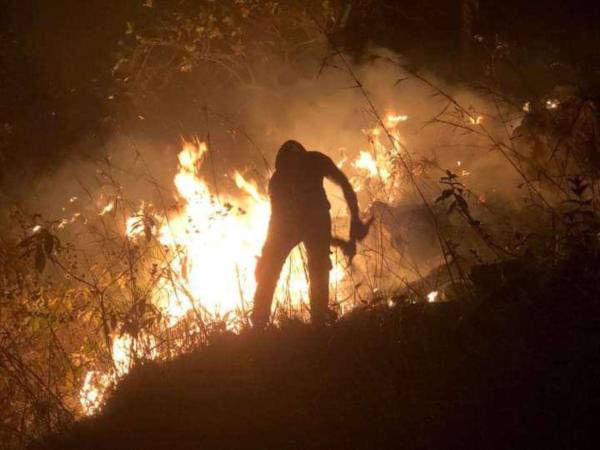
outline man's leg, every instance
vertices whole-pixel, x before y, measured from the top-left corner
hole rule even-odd
[[[329,297],[329,273],[332,267],[330,259],[331,223],[327,212],[327,216],[319,219],[311,228],[304,242],[307,251],[309,279],[310,283],[310,296],[311,318],[313,323],[319,325],[324,325],[327,316]]]
[[[270,226],[268,235],[260,257],[257,262],[255,273],[257,285],[256,291],[254,297],[254,303],[252,315],[252,323],[254,328],[262,329],[267,325],[270,315],[273,296],[279,277],[281,270],[290,251],[298,242],[291,236],[282,233]]]

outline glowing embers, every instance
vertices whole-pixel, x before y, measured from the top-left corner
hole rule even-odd
[[[428,303],[432,303],[436,302],[437,299],[438,301],[439,292],[437,291],[432,291],[428,294],[427,295],[427,301]]]
[[[222,314],[234,312],[242,305],[251,302],[255,287],[254,270],[266,236],[270,214],[269,196],[263,195],[255,184],[245,179],[241,173],[235,172],[234,179],[238,191],[216,195],[199,173],[207,148],[201,142],[187,142],[179,156],[180,168],[175,178],[175,183],[182,208],[163,222],[158,231],[158,240],[171,249],[174,256],[171,267],[176,276],[176,287],[158,299],[159,306],[164,308],[169,316],[176,320],[195,305],[210,314]],[[284,272],[274,299],[281,301],[288,299],[298,307],[309,291],[300,250],[292,253]],[[188,297],[189,301],[182,306],[181,297]]]

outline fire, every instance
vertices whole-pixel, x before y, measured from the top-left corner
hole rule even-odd
[[[361,169],[367,172],[370,176],[375,177],[378,175],[378,165],[376,160],[369,152],[362,150],[364,151],[360,151],[360,155],[358,159],[353,163],[353,166],[358,169]]]
[[[174,180],[178,195],[184,205],[183,210],[176,213],[160,227],[158,239],[163,244],[177,251],[170,267],[176,275],[178,284],[182,289],[173,289],[157,301],[166,313],[173,325],[196,305],[211,314],[218,315],[233,311],[239,306],[250,301],[255,290],[254,269],[265,238],[270,214],[270,205],[267,197],[260,194],[257,186],[249,182],[239,173],[235,173],[236,184],[240,190],[236,195],[214,195],[207,184],[198,174],[204,156],[208,151],[205,143],[186,143],[179,157],[180,169]]]
[[[551,110],[557,109],[560,104],[560,101],[557,99],[547,99],[545,105],[546,105],[546,109]]]
[[[132,364],[132,358],[137,351],[136,347],[138,344],[127,334],[113,338],[112,345],[113,370],[104,373],[99,371],[91,370],[86,373],[83,385],[79,393],[79,400],[84,412],[88,415],[94,414],[100,410],[104,402],[107,391],[118,379],[129,372]],[[150,356],[155,357],[160,356],[156,353],[151,351]]]
[[[469,119],[469,123],[473,125],[479,125],[483,123],[483,116],[479,115],[477,116],[471,116],[467,119]]]
[[[103,216],[110,212],[114,210],[115,205],[115,201],[111,201],[105,205],[100,212],[99,215]]]
[[[433,291],[428,294],[427,295],[427,299],[429,303],[434,303],[438,298],[439,292],[437,291]]]
[[[239,172],[234,172],[234,180],[239,192],[216,195],[199,174],[203,159],[208,150],[205,144],[198,142],[187,142],[179,156],[180,169],[174,181],[183,209],[162,222],[158,234],[158,240],[164,245],[172,249],[176,256],[170,265],[177,278],[177,287],[165,290],[163,294],[154,300],[163,309],[173,325],[195,306],[213,316],[221,316],[251,302],[256,286],[254,276],[256,263],[266,237],[270,214],[270,203],[267,195],[263,194],[255,183],[249,181]],[[301,249],[297,249],[291,254],[275,296],[275,301],[291,300],[294,306],[298,308],[309,292]],[[332,283],[341,281],[344,271],[341,267],[334,267]]]
[[[408,116],[406,115],[400,115],[388,114],[386,118],[386,125],[388,128],[392,128],[396,126],[399,122],[404,122],[408,120]]]
[[[249,181],[238,171],[233,174],[238,193],[216,195],[199,173],[208,148],[203,142],[185,142],[178,156],[179,166],[174,182],[181,208],[166,217],[152,216],[153,233],[161,244],[169,249],[174,258],[168,262],[173,278],[160,284],[155,290],[152,301],[165,315],[168,327],[174,327],[192,311],[200,311],[207,318],[221,317],[241,310],[240,306],[250,305],[256,286],[254,275],[256,263],[266,237],[270,213],[270,203],[268,197],[260,191],[256,184]],[[87,372],[80,394],[80,402],[86,414],[92,414],[98,411],[104,399],[105,392],[112,383],[128,372],[135,357],[148,357],[129,335],[113,337],[112,352],[114,367],[109,373]],[[301,249],[297,248],[292,252],[285,267],[275,295],[275,302],[287,300],[298,310],[308,294],[308,282]],[[147,209],[143,204],[137,213],[126,220],[125,233],[131,241],[141,239],[148,233],[149,221]],[[342,282],[346,272],[339,262],[335,264],[331,274],[331,284]],[[149,358],[160,358],[161,354],[155,351]]]
[[[168,329],[176,326],[192,313],[208,320],[227,316],[239,320],[230,327],[236,328],[246,312],[250,311],[256,285],[254,275],[256,264],[266,237],[270,215],[269,197],[253,181],[249,180],[240,172],[234,172],[231,178],[235,184],[227,189],[213,189],[201,175],[202,166],[209,149],[205,143],[195,140],[184,143],[178,158],[178,170],[173,180],[178,202],[177,210],[160,214],[154,212],[152,206],[142,204],[139,210],[125,221],[125,236],[133,243],[156,240],[169,256],[163,267],[171,275],[160,280],[153,290],[151,301],[164,315]],[[408,116],[390,114],[385,117],[384,123],[364,132],[371,145],[370,151],[362,150],[350,164],[360,176],[351,179],[357,190],[367,185],[372,201],[378,196],[392,201],[391,189],[399,184],[396,161],[401,145],[391,145],[387,138],[403,143],[398,127]],[[172,355],[163,354],[154,343],[154,337],[141,332],[135,339],[126,334],[112,336],[111,348],[113,367],[105,372],[91,370],[86,374],[79,398],[83,410],[87,415],[96,413],[102,406],[108,388],[129,371],[134,361],[141,358],[160,359]],[[282,303],[300,312],[308,294],[308,287],[303,249],[299,246],[291,254],[283,269],[275,295],[274,304]],[[342,258],[333,258],[333,266],[330,276],[332,291],[341,297],[347,297],[355,283],[347,277]],[[101,216],[116,208],[113,200],[100,211]],[[343,159],[337,164],[342,165],[348,157],[344,152]]]
[[[394,200],[396,188],[400,187],[401,180],[398,176],[397,161],[405,143],[399,128],[400,124],[408,120],[408,116],[402,115],[388,114],[380,125],[363,131],[371,145],[370,151],[361,150],[357,159],[350,164],[359,172],[359,176],[352,179],[356,191],[369,191],[370,200],[379,200],[390,201]]]
[[[86,373],[82,388],[80,389],[79,398],[80,403],[86,415],[90,415],[94,414],[100,410],[104,401],[105,393],[110,386],[113,380],[110,374],[106,374],[91,370]]]

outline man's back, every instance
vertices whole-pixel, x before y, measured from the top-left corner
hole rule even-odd
[[[290,251],[299,243],[303,243],[306,251],[308,271],[310,283],[310,309],[313,322],[317,324],[323,324],[326,316],[329,295],[330,247],[332,241],[331,230],[330,207],[323,185],[324,178],[328,178],[342,189],[351,215],[350,235],[352,244],[349,248],[355,248],[354,241],[364,238],[368,230],[368,224],[363,224],[359,217],[356,194],[347,178],[328,156],[316,151],[308,152],[299,142],[291,140],[285,142],[277,153],[275,164],[276,170],[269,183],[269,191],[271,202],[271,215],[267,238],[256,267],[257,288],[255,293],[252,319],[254,326],[260,329],[264,328],[269,318],[273,296],[282,267]]]
[[[281,216],[286,218],[301,219],[309,213],[318,212],[327,212],[330,208],[323,185],[324,178],[330,175],[330,167],[332,163],[329,157],[317,151],[310,151],[302,154],[293,166],[277,169],[270,180],[269,187],[269,193],[271,198],[272,214],[276,216]]]

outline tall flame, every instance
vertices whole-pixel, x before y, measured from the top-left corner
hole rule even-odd
[[[233,194],[215,194],[199,173],[208,148],[203,142],[186,142],[178,156],[179,168],[174,180],[181,208],[159,221],[156,234],[159,242],[170,250],[169,268],[174,277],[155,288],[152,301],[165,315],[169,327],[174,327],[192,311],[200,311],[204,315],[214,317],[237,312],[241,306],[250,304],[256,287],[254,275],[257,260],[266,236],[270,214],[270,201],[255,184],[245,179],[241,173],[235,171],[234,180],[239,191]],[[86,414],[93,414],[101,407],[107,386],[128,372],[133,358],[143,353],[127,334],[113,337],[112,354],[114,367],[110,373],[87,372],[80,394],[80,402]],[[308,284],[301,248],[296,248],[290,256],[275,295],[275,302],[287,300],[298,310],[308,293]],[[145,217],[143,209],[126,221],[126,234],[131,240],[139,239],[145,235]],[[335,263],[331,278],[332,284],[340,282],[346,273],[340,263]],[[161,358],[160,354],[156,352],[150,357]]]
[[[179,208],[163,217],[150,216],[143,205],[137,213],[126,220],[125,233],[132,241],[155,236],[163,248],[168,249],[169,259],[165,264],[171,275],[154,288],[151,301],[164,315],[168,329],[174,327],[192,312],[203,317],[222,317],[249,309],[256,286],[254,275],[257,260],[266,237],[270,213],[270,200],[256,185],[237,171],[232,176],[238,191],[223,193],[214,192],[200,174],[203,162],[209,150],[205,143],[196,140],[185,143],[178,157],[178,171],[174,179]],[[376,196],[387,190],[386,200],[391,200],[389,193],[398,183],[395,166],[400,145],[384,145],[386,135],[400,142],[399,124],[407,120],[407,116],[389,114],[382,125],[365,131],[371,145],[370,151],[363,150],[351,164],[360,176],[352,180],[356,189],[361,190],[364,184],[378,184]],[[113,368],[104,372],[93,370],[86,374],[79,398],[84,412],[89,415],[97,412],[102,406],[107,389],[130,370],[133,360],[142,357],[156,359],[165,357],[153,342],[153,336],[143,334],[135,339],[126,334],[112,336],[112,351]],[[308,295],[308,285],[302,248],[298,246],[291,254],[285,266],[275,294],[275,303],[285,303],[298,311]],[[335,259],[330,278],[333,291],[343,298],[354,286],[352,280],[345,284],[346,272],[340,260]],[[114,203],[109,203],[100,213],[105,214],[114,208]],[[143,349],[140,341],[150,342]]]

